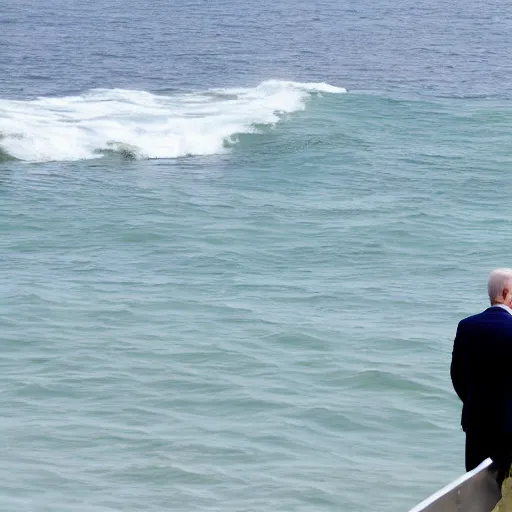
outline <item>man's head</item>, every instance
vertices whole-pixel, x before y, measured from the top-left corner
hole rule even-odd
[[[503,304],[512,308],[512,269],[508,268],[500,268],[495,270],[489,275],[488,284],[488,292],[491,305]]]

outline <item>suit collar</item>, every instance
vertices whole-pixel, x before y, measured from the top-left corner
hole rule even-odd
[[[500,312],[508,312],[511,316],[512,314],[512,309],[509,307],[505,305],[501,304],[497,304],[488,308],[487,311]]]

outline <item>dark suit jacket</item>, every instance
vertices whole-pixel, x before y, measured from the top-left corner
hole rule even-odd
[[[512,315],[501,307],[491,307],[481,313],[462,320],[458,326],[453,348],[451,367],[451,376],[454,389],[463,403],[461,424],[464,431],[482,429],[493,433],[512,432]]]

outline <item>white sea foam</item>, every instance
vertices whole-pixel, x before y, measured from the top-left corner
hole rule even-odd
[[[207,92],[164,96],[141,91],[114,89],[95,89],[83,95],[58,98],[41,98],[31,101],[0,100],[0,148],[16,159],[31,161],[81,160],[100,157],[103,151],[119,151],[137,158],[174,158],[182,156],[215,154],[225,151],[225,141],[232,141],[237,134],[254,132],[257,125],[273,125],[281,119],[282,115],[304,109],[310,93],[344,93],[345,89],[322,83],[301,83],[286,81],[266,81],[253,88],[214,89]]]

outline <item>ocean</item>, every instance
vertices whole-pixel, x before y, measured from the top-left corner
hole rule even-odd
[[[436,0],[427,5],[409,0],[230,2],[223,0],[71,1],[0,0],[0,413],[1,436],[0,510],[8,512],[147,512],[180,511],[259,512],[404,511],[464,472],[464,437],[459,425],[460,405],[451,385],[448,369],[457,321],[487,307],[486,278],[493,268],[512,265],[510,220],[512,109],[512,16],[502,2]]]

